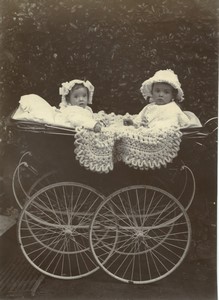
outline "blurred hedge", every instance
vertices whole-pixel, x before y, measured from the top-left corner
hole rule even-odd
[[[79,78],[88,78],[96,87],[94,105],[95,110],[103,109],[123,113],[127,111],[137,112],[142,105],[140,101],[142,97],[138,91],[141,83],[159,69],[172,68],[178,75],[185,93],[185,107],[194,111],[204,121],[217,113],[217,34],[216,1],[202,0],[113,0],[109,1],[93,0],[41,0],[37,1],[21,0],[1,1],[1,40],[2,44],[1,55],[1,110],[3,114],[7,114],[16,107],[21,95],[29,93],[36,93],[47,99],[51,104],[56,105],[59,101],[58,88],[61,82]]]
[[[124,113],[128,111],[132,113],[138,112],[144,104],[142,96],[139,91],[142,82],[160,69],[171,68],[178,74],[185,94],[184,108],[195,112],[200,118],[202,122],[217,114],[218,59],[217,18],[217,0],[113,0],[109,1],[93,0],[8,0],[0,2],[1,48],[0,63],[1,67],[0,92],[1,99],[0,106],[1,116],[7,116],[17,106],[21,95],[31,93],[36,93],[48,100],[53,105],[58,105],[60,98],[58,94],[58,89],[61,83],[75,78],[88,79],[94,84],[95,89],[93,109],[97,111],[103,109],[108,112]]]

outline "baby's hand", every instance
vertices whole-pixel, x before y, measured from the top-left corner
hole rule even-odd
[[[132,119],[128,118],[123,120],[123,125],[126,126],[130,126],[135,124],[133,122]]]
[[[140,124],[140,126],[147,127],[148,127],[148,122],[145,120],[143,120]]]
[[[95,125],[93,130],[95,131],[93,132],[97,132],[96,133],[101,131],[102,126],[101,125],[98,121]]]

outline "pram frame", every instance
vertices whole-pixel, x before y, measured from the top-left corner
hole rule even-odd
[[[14,172],[12,182],[13,192],[16,200],[21,210],[21,214],[18,221],[18,238],[22,251],[29,262],[37,269],[43,273],[55,278],[66,279],[77,279],[88,275],[94,272],[100,267],[111,276],[123,282],[130,283],[143,284],[153,282],[162,279],[174,271],[181,263],[187,254],[191,240],[191,226],[187,212],[194,198],[195,192],[195,180],[194,175],[191,169],[183,163],[180,168],[180,172],[185,172],[185,180],[183,189],[177,198],[169,193],[165,190],[155,186],[145,185],[135,185],[120,189],[106,197],[96,190],[88,186],[75,182],[60,182],[48,184],[35,191],[35,187],[26,192],[23,186],[20,173],[21,168],[23,167],[35,172],[25,160],[27,156],[32,154],[29,152],[23,154]],[[89,215],[90,221],[90,226],[86,225],[85,228],[88,232],[89,238],[87,238],[94,260],[95,267],[85,272],[74,274],[70,273],[66,276],[63,272],[56,274],[42,268],[31,259],[22,239],[22,223],[28,224],[27,219],[31,214],[28,210],[37,200],[39,195],[43,195],[46,191],[52,191],[58,186],[70,186],[68,185],[80,186],[84,189],[90,190],[98,195],[101,200],[93,215]],[[170,237],[173,229],[177,227],[178,221],[183,219],[186,235],[186,242],[183,246],[182,252],[178,261],[174,261],[173,266],[169,267],[164,266],[167,270],[163,271],[163,261],[161,265],[162,272],[160,269],[160,263],[154,264],[157,271],[153,278],[151,269],[147,271],[147,276],[144,278],[139,275],[135,278],[133,271],[127,276],[130,261],[125,271],[121,274],[114,273],[111,269],[106,267],[113,255],[122,255],[118,252],[116,243],[120,237],[121,231],[128,230],[125,226],[119,226],[117,220],[113,226],[105,225],[106,232],[103,232],[102,238],[98,243],[96,229],[100,230],[96,224],[101,216],[100,211],[108,206],[112,208],[115,195],[119,197],[126,191],[136,191],[136,196],[141,189],[148,191],[152,190],[155,194],[160,193],[167,197],[167,203],[173,203],[166,206],[174,206],[175,216],[158,226],[153,226],[153,231],[161,228],[168,227],[165,237],[149,250],[146,252],[151,254],[155,248],[156,251],[165,244]],[[18,121],[11,119],[8,125],[8,129],[19,132],[26,132],[36,134],[43,134],[67,136],[75,136],[75,129],[26,121]],[[216,124],[218,118],[211,118],[205,123],[203,127],[182,129],[182,140],[193,140],[198,144],[202,145],[202,142],[212,135],[217,129],[217,125],[213,125],[213,129],[208,125]],[[98,255],[99,245],[103,246],[105,238],[109,238],[109,233],[113,229],[115,232],[114,241],[111,248],[105,247],[109,252],[103,261]],[[152,230],[150,226],[141,225],[144,230],[139,230],[139,225],[135,224],[132,226],[129,225],[129,229],[138,237],[139,241],[143,238],[144,232]],[[188,181],[192,187],[189,193],[189,199],[185,207],[181,205],[180,201],[185,193]],[[16,181],[23,192],[26,203],[22,204],[16,191]],[[39,178],[39,183],[43,183],[50,175],[50,172]],[[122,219],[120,215],[115,216],[112,212],[111,219]],[[76,225],[68,227],[70,234],[72,233],[72,228]],[[136,197],[134,201],[136,205],[140,205]],[[162,212],[162,208],[158,208],[158,215]],[[67,224],[58,228],[64,227],[67,233]],[[29,224],[29,232],[34,236]],[[126,218],[130,219],[130,214],[126,214]],[[162,259],[162,254],[160,254],[158,261]],[[124,207],[123,200],[121,200],[122,207]],[[45,226],[48,223],[42,222]],[[151,257],[154,263],[155,258]],[[168,212],[168,207],[164,211]],[[133,270],[137,268],[132,266]],[[131,257],[131,254],[126,256]],[[147,260],[150,258],[143,258]],[[139,269],[141,273],[144,272]]]

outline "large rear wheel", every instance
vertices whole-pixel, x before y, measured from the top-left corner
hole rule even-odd
[[[123,282],[141,284],[150,283],[162,279],[174,271],[181,263],[185,257],[188,251],[191,239],[191,227],[189,219],[185,210],[175,197],[165,191],[155,187],[154,186],[132,186],[121,189],[112,194],[103,202],[100,205],[95,213],[91,223],[90,236],[91,250],[99,266],[110,275],[114,278]]]

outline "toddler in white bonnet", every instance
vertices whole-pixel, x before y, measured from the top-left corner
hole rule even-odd
[[[94,130],[96,132],[101,132],[102,124],[94,119],[93,112],[88,104],[92,104],[92,100],[94,91],[94,87],[89,80],[85,81],[75,79],[71,81],[63,83],[59,90],[60,95],[62,96],[61,103],[59,104],[60,108],[60,114],[56,114],[56,123],[62,125],[62,121],[66,126],[76,127],[81,126],[85,128]]]
[[[137,127],[142,126],[149,128],[156,127],[161,127],[173,125],[180,127],[178,128],[195,127],[200,127],[201,124],[198,118],[191,112],[183,112],[179,106],[176,102],[182,102],[184,99],[184,94],[177,76],[171,69],[157,71],[152,77],[148,79],[143,82],[140,90],[145,100],[149,100],[149,104],[144,107],[136,117],[132,119],[130,118],[124,119],[124,125],[133,125]]]

